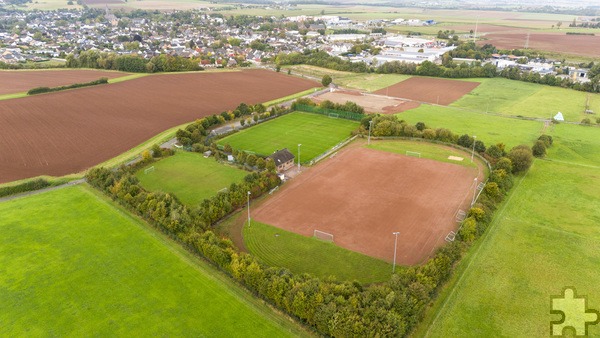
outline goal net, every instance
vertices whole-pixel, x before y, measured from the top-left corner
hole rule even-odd
[[[321,240],[332,242],[334,241],[334,237],[333,234],[332,234],[317,230],[314,230],[314,237]]]
[[[418,157],[419,158],[421,157],[421,153],[419,152],[410,151],[406,151],[406,156]]]
[[[335,113],[330,113],[328,114],[329,118],[339,118],[339,114]]]
[[[147,174],[151,172],[155,171],[155,167],[154,166],[150,166],[152,167],[147,168],[144,170],[144,174]]]

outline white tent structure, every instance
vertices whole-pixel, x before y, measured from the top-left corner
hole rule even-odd
[[[554,120],[559,121],[564,121],[564,118],[562,113],[560,112],[559,112],[554,116]]]

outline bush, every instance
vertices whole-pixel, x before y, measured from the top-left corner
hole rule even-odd
[[[15,194],[31,191],[42,189],[51,186],[49,182],[44,179],[37,179],[29,181],[19,184],[0,188],[0,197],[3,197]]]
[[[327,75],[324,75],[321,82],[324,87],[330,86],[328,85],[332,83],[332,79],[331,76]]]
[[[494,169],[500,169],[504,170],[508,173],[512,173],[513,169],[512,161],[509,158],[505,157],[501,157],[496,163],[494,167]]]
[[[585,118],[581,120],[581,124],[584,125],[589,125],[591,124],[591,120],[589,118]]]
[[[513,166],[512,171],[515,174],[525,171],[529,169],[533,161],[533,154],[531,148],[525,145],[522,145],[515,147],[509,152],[508,157],[511,161]]]
[[[533,147],[532,148],[532,152],[535,157],[539,157],[540,158],[545,156],[546,154],[546,146],[545,142],[541,140],[537,140]]]
[[[539,140],[543,141],[546,147],[547,148],[553,145],[553,140],[552,136],[544,134],[540,136],[539,136],[538,140]]]

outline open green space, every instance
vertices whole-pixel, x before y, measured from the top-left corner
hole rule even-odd
[[[588,95],[590,105],[592,110],[600,111],[600,95],[587,93],[568,89],[498,78],[470,80],[482,83],[479,86],[459,100],[452,104],[452,106],[479,111],[483,111],[515,116],[533,117],[551,119],[558,111],[562,112],[566,121],[578,122],[587,115],[584,112]]]
[[[231,145],[233,149],[242,150],[249,150],[261,155],[267,156],[278,150],[285,148],[297,156],[298,144],[302,144],[300,148],[300,159],[302,163],[306,163],[317,156],[323,153],[343,140],[350,136],[350,132],[359,126],[359,122],[302,112],[294,112],[243,130],[219,140],[218,145]]]
[[[321,278],[332,276],[339,280],[357,280],[362,283],[384,282],[391,277],[392,266],[390,263],[339,247],[332,243],[326,242],[315,238],[307,237],[255,221],[251,221],[251,225],[243,228],[244,243],[251,253],[270,266],[284,267],[295,273],[309,273]]]
[[[544,123],[538,121],[524,120],[464,110],[448,107],[425,105],[421,105],[420,107],[400,113],[396,116],[412,124],[419,122],[425,122],[429,128],[447,128],[459,135],[466,134],[477,136],[477,139],[482,141],[487,145],[495,144],[501,142],[505,144],[508,148],[521,144],[527,144],[531,145],[536,138],[540,135],[544,127]]]
[[[598,292],[600,257],[600,209],[596,208],[600,201],[597,187],[600,182],[600,128],[560,124],[549,127],[546,132],[554,137],[554,145],[550,148],[546,159],[538,159],[526,175],[519,178],[507,199],[497,212],[487,234],[478,241],[459,265],[457,271],[421,324],[415,335],[431,337],[444,336],[478,337],[483,336],[550,336],[550,321],[558,320],[557,316],[550,314],[550,297],[560,295],[565,287],[574,287],[578,294],[588,296],[588,308],[600,309],[600,296]],[[600,325],[589,326],[589,336],[600,336]]]
[[[477,164],[471,162],[470,157],[470,153],[452,147],[426,142],[422,141],[392,140],[372,140],[370,145],[366,146],[367,148],[385,151],[405,155],[407,151],[420,153],[420,158],[427,158],[442,162],[457,164],[463,166],[476,168]],[[449,156],[462,157],[463,161],[459,161],[448,159]]]
[[[178,151],[172,156],[163,159],[150,165],[155,169],[147,172],[147,167],[139,170],[136,175],[143,187],[151,191],[161,191],[173,194],[179,198],[181,202],[189,206],[194,206],[216,194],[219,190],[230,187],[231,183],[241,182],[248,172],[226,164],[219,163],[213,158],[204,158],[201,154],[190,152]]]
[[[0,336],[163,336],[249,336],[272,337],[304,334],[288,320],[279,316],[236,284],[204,262],[192,256],[167,238],[114,204],[98,192],[87,186],[76,186],[0,203],[0,323]]]
[[[563,287],[574,286],[579,294],[588,296],[588,307],[600,309],[600,295],[597,291],[600,280],[598,269],[600,265],[600,209],[596,208],[600,201],[596,188],[600,183],[600,170],[538,160],[497,214],[489,232],[474,248],[462,263],[452,283],[441,295],[427,319],[422,324],[418,336],[443,336],[478,337],[485,336],[549,336],[550,321],[560,319],[550,313],[550,296],[562,294]],[[590,336],[600,335],[600,326],[590,326]]]

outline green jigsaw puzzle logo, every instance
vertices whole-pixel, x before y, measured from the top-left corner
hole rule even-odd
[[[587,336],[589,325],[595,325],[600,323],[600,311],[587,308],[587,298],[576,294],[575,288],[571,287],[566,287],[561,295],[551,297],[551,314],[561,315],[560,319],[556,321],[551,321],[551,336],[564,336],[564,329],[572,329],[576,336]]]

